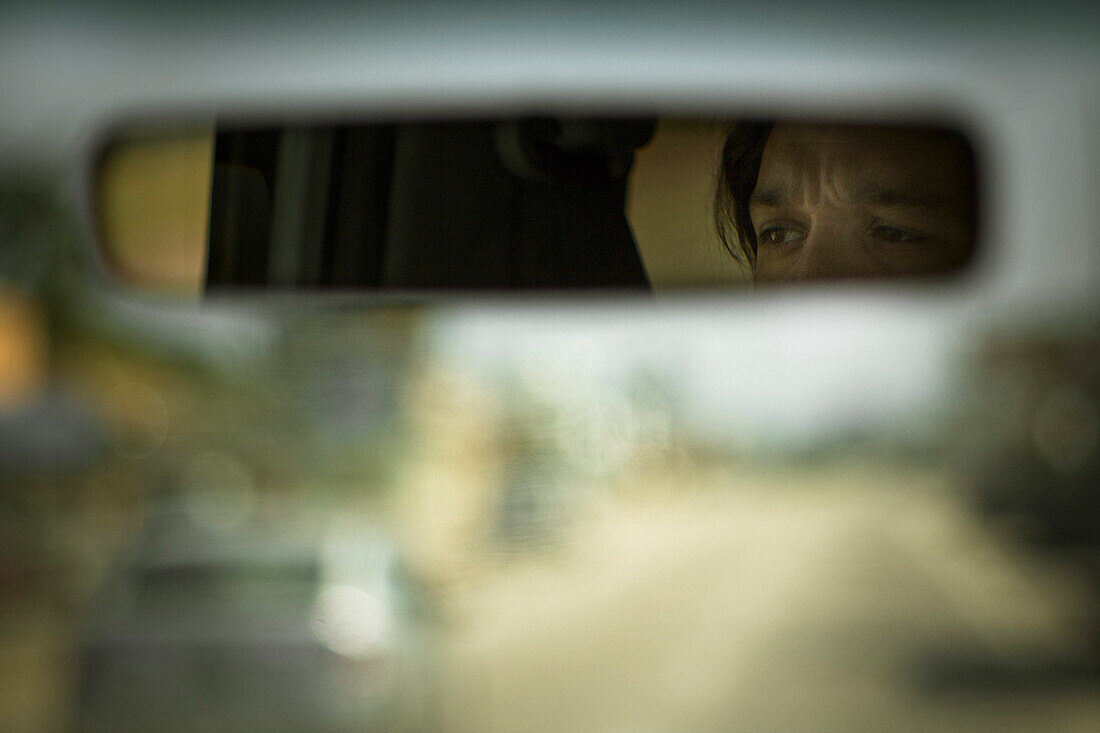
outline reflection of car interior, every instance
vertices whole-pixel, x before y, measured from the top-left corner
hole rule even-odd
[[[406,288],[647,287],[648,281],[624,212],[628,174],[635,151],[652,137],[655,119],[595,120],[534,117],[508,120],[386,124],[251,131],[222,131],[216,138],[207,286],[256,285]]]

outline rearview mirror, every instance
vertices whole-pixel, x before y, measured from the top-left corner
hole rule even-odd
[[[963,270],[976,250],[979,176],[972,145],[962,133],[940,125],[663,117],[568,117],[545,115],[489,119],[415,120],[257,126],[212,125],[179,135],[121,133],[105,147],[95,174],[101,259],[124,284],[145,290],[195,294],[239,288],[345,289],[395,292],[726,289],[776,281],[942,277]]]

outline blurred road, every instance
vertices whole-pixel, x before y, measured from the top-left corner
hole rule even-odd
[[[971,516],[935,474],[861,469],[801,475],[752,474],[695,492],[646,491],[606,502],[592,498],[554,543],[505,556],[488,554],[445,595],[440,717],[444,733],[773,731],[827,733],[834,731],[1089,732],[1100,730],[1100,678],[1074,672],[1088,639],[1080,624],[1097,613],[1072,570],[1031,555]],[[1,637],[0,727],[7,731],[64,730],[71,672],[65,622],[25,611],[5,614]]]
[[[1084,606],[1077,580],[1017,551],[972,519],[931,476],[890,477],[888,489],[873,472],[820,479],[811,487],[792,489],[783,478],[595,514],[575,529],[561,552],[515,566],[460,591],[452,598],[456,621],[447,649],[443,712],[447,732],[633,731],[1100,731],[1100,688],[1094,678],[1063,674],[1083,642],[1073,622]],[[934,685],[936,669],[978,669],[975,673]]]

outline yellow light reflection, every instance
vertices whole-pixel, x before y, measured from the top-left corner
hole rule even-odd
[[[100,167],[98,180],[100,233],[111,270],[131,286],[163,293],[199,295],[204,280],[209,209],[209,197],[214,136],[210,133],[124,143],[109,149]]]

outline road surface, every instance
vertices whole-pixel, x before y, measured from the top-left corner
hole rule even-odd
[[[1074,623],[1085,605],[1075,576],[1027,555],[970,516],[934,476],[894,477],[884,486],[872,472],[823,480],[819,486],[790,487],[780,479],[748,486],[731,485],[696,494],[610,507],[576,523],[560,547],[492,569],[453,593],[442,683],[442,715],[447,733],[766,731],[1100,731],[1100,684],[1074,672],[1084,639]]]

